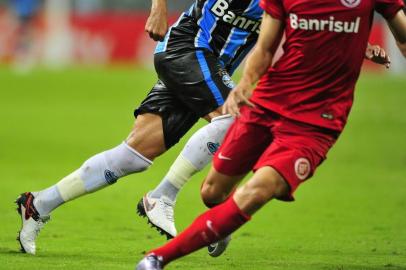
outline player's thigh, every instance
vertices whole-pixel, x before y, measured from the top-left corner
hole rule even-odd
[[[134,129],[129,138],[136,144],[138,148],[142,148],[146,152],[154,158],[166,151],[179,141],[185,134],[197,121],[199,117],[192,113],[179,102],[171,89],[169,89],[159,80],[138,108],[134,112],[135,117],[137,118]]]
[[[259,158],[271,143],[273,139],[266,122],[261,113],[260,109],[256,108],[242,107],[240,117],[236,118],[234,122],[228,130],[222,144],[216,153],[213,159],[213,166],[220,173],[231,176],[244,175],[251,171]]]
[[[225,201],[235,188],[237,185],[246,174],[240,175],[230,176],[219,172],[212,166],[201,187],[201,196],[204,203],[209,207],[211,207]]]
[[[252,215],[270,200],[273,198],[279,198],[287,196],[289,193],[289,186],[282,176],[273,168],[268,166],[266,166],[257,170],[251,178],[235,192],[234,197],[233,197],[240,209],[246,213]]]
[[[218,203],[224,200],[235,187],[238,183],[248,172],[252,170],[254,165],[260,156],[272,140],[268,127],[258,124],[258,111],[245,108],[229,129],[222,144],[216,153],[213,159],[213,166],[208,176],[204,182],[202,188],[202,196],[206,204],[213,203]]]
[[[234,85],[233,81],[229,75],[212,52],[205,50],[196,50],[179,53],[163,53],[155,55],[155,66],[160,79],[169,87],[173,89],[178,99],[193,113],[208,120],[221,114],[220,108],[223,104]]]
[[[290,201],[294,199],[293,194],[297,188],[312,176],[317,168],[324,160],[329,150],[334,144],[338,136],[337,132],[302,123],[287,119],[282,118],[277,125],[273,127],[272,131],[274,138],[273,142],[264,152],[258,160],[253,169],[258,170],[263,167],[268,166],[276,170],[285,180],[288,184],[290,188],[289,194],[283,197],[279,197],[278,199]]]

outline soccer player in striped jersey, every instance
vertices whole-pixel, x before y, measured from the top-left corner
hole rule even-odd
[[[210,123],[199,131],[189,140],[180,156],[176,161],[169,178],[173,181],[165,179],[159,187],[145,196],[139,208],[153,223],[152,216],[161,217],[158,221],[163,221],[162,232],[171,237],[177,235],[173,220],[173,211],[174,199],[179,189],[192,174],[206,165],[221,142],[226,131],[232,122],[230,115],[222,116],[221,107],[234,85],[230,76],[257,40],[262,13],[258,0],[243,1],[237,0],[196,0],[192,6],[180,16],[179,20],[167,31],[166,0],[152,0],[151,13],[146,24],[146,30],[153,39],[160,40],[156,49],[154,60],[158,81],[144,100],[134,113],[136,120],[133,130],[124,142],[113,148],[92,156],[77,169],[49,188],[36,192],[28,192],[21,194],[17,201],[19,213],[22,219],[22,227],[18,238],[23,251],[32,254],[36,252],[35,242],[41,229],[48,220],[51,212],[62,204],[116,183],[118,179],[127,175],[144,171],[150,167],[154,159],[168,150],[202,117]],[[387,62],[387,56],[372,57],[380,61]]]

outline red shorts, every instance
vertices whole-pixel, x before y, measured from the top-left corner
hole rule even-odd
[[[326,157],[326,155],[337,139],[339,132],[307,124],[286,118],[268,110],[257,107],[256,108],[242,107],[240,116],[229,129],[223,142],[216,154],[213,161],[214,168],[219,172],[230,176],[246,174],[251,170],[256,170],[262,167],[269,166],[277,170],[290,186],[292,195],[300,184],[312,176],[316,169]]]

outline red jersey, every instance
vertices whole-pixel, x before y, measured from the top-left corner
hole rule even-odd
[[[284,54],[268,71],[260,80],[251,99],[255,103],[267,109],[291,119],[335,130],[341,131],[344,127],[353,102],[354,87],[359,75],[365,52],[375,10],[387,19],[391,19],[403,6],[403,0],[261,0],[260,6],[274,18],[284,22],[286,40],[283,46]]]

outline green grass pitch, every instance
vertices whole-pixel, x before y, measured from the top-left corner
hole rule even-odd
[[[136,204],[143,194],[158,183],[186,140],[157,160],[149,171],[127,177],[113,186],[65,205],[54,212],[50,221],[39,236],[37,256],[21,254],[15,238],[20,225],[13,201],[20,192],[44,189],[78,167],[89,156],[120,143],[127,135],[133,124],[132,112],[156,80],[153,71],[126,67],[105,69],[93,68],[76,68],[55,72],[39,70],[27,75],[16,75],[4,67],[0,71],[0,183],[0,269],[107,269],[132,269],[146,251],[165,242],[164,238],[148,227],[145,220],[135,214]],[[361,79],[358,85],[355,104],[347,127],[325,162],[318,170],[315,177],[299,189],[294,203],[272,202],[262,209],[249,223],[236,233],[225,255],[213,260],[203,250],[169,265],[168,269],[264,270],[289,270],[406,269],[406,78],[366,74]],[[199,198],[199,187],[205,173],[195,176],[180,194],[175,212],[178,230],[182,230],[200,213],[205,209]]]

